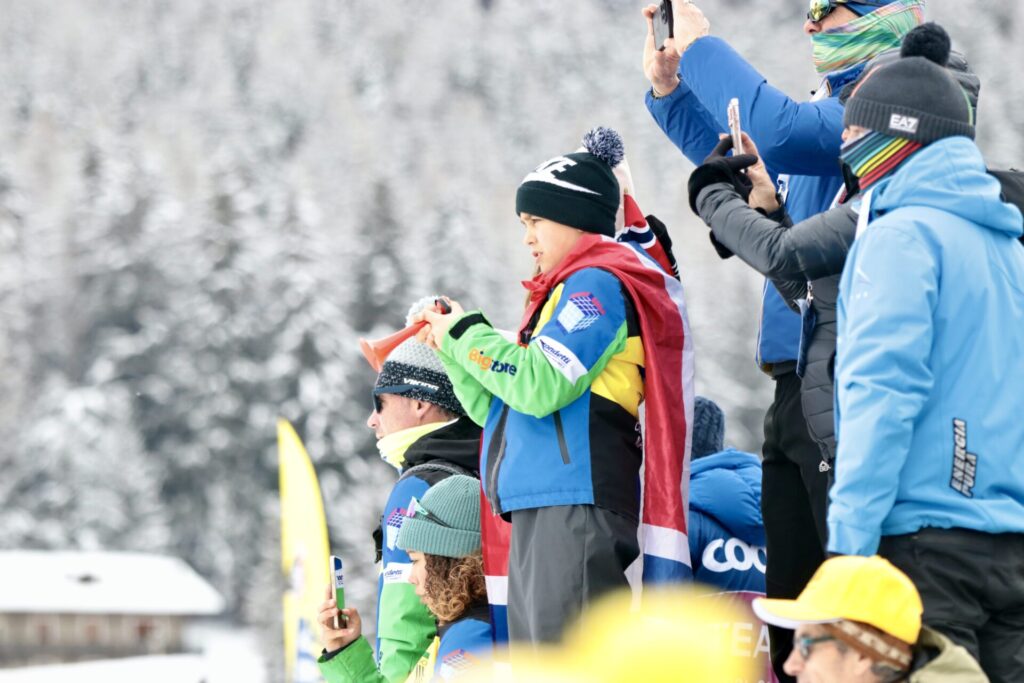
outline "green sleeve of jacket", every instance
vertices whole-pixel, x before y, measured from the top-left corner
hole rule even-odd
[[[318,666],[327,683],[395,683],[385,678],[378,670],[375,663],[372,649],[369,642],[362,636],[330,658],[323,654],[318,660]]]
[[[381,673],[389,682],[404,682],[429,646],[436,634],[436,623],[434,617],[416,595],[414,587],[407,582],[383,584],[379,604],[379,611],[383,618],[379,620],[378,628],[379,668]]]
[[[566,406],[584,393],[614,355],[624,350],[627,339],[627,328],[623,311],[621,323],[613,320],[593,325],[570,340],[563,334],[559,340],[545,336],[545,332],[556,323],[552,320],[542,328],[527,347],[509,341],[500,333],[494,330],[478,310],[462,315],[452,324],[442,342],[441,355],[446,367],[457,365],[465,371],[460,380],[467,383],[474,381],[487,392],[502,399],[513,411],[538,417],[544,417]],[[560,369],[555,364],[560,355],[565,357],[565,366]],[[552,343],[558,344],[557,350],[552,350]],[[549,360],[553,353],[556,361]]]
[[[492,394],[475,379],[460,365],[449,359],[443,354],[438,354],[452,383],[456,396],[466,413],[473,422],[482,427],[484,426],[491,404]]]

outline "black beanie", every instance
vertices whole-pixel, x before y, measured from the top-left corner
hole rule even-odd
[[[621,137],[612,129],[598,127],[588,132],[583,139],[584,149],[550,159],[539,166],[525,177],[518,189],[516,199],[516,214],[525,213],[547,219],[585,231],[613,237],[616,231],[616,216],[620,201],[620,190],[611,168],[623,161],[624,151]]]
[[[916,28],[905,37],[901,53],[902,58],[876,67],[864,76],[845,105],[844,126],[853,125],[927,145],[941,138],[956,136],[975,137],[972,108],[964,91],[946,69],[938,65],[947,63],[950,49],[949,37],[943,29],[933,22]]]

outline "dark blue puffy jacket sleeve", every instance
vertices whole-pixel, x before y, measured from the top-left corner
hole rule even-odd
[[[710,130],[709,117],[716,127],[712,132],[716,143],[718,132],[727,130],[727,105],[733,96],[739,99],[743,128],[751,135],[772,174],[817,175],[837,175],[837,159],[841,142],[843,108],[835,96],[811,102],[798,102],[767,83],[764,77],[720,37],[707,36],[696,41],[685,51],[680,62],[679,73],[688,90],[677,98],[669,97],[653,100],[665,110],[652,113],[665,132],[687,154],[696,164],[709,152],[707,136],[697,136],[698,127]],[[700,104],[699,109],[694,106],[694,100]]]

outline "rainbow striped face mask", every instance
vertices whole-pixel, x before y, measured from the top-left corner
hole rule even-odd
[[[898,47],[904,35],[916,26],[923,22],[924,0],[898,0],[843,25],[812,35],[815,69],[822,74],[841,71],[866,61],[888,49]]]
[[[864,191],[870,186],[893,172],[907,159],[923,146],[919,143],[874,131],[870,131],[857,139],[846,142],[842,145],[839,158],[850,174],[857,177],[859,190]]]

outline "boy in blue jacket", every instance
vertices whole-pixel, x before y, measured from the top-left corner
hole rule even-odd
[[[1020,241],[1023,220],[1019,209],[1002,201],[999,182],[989,174],[974,140],[973,112],[961,88],[945,69],[914,55],[870,71],[846,103],[843,162],[858,180],[863,196],[858,235],[849,254],[840,285],[837,356],[837,469],[829,516],[829,550],[838,554],[883,555],[912,578],[924,602],[924,622],[970,650],[992,681],[1024,681],[1024,425],[1018,404],[1024,380],[1024,254]]]

